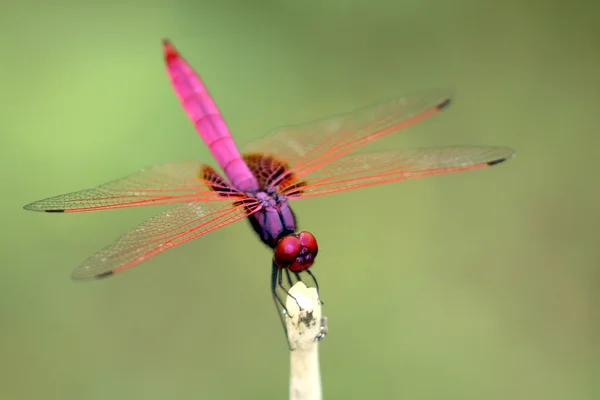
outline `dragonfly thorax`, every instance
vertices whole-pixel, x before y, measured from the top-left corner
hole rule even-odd
[[[285,236],[296,233],[296,223],[295,216],[288,202],[286,197],[272,190],[262,191],[254,193],[247,193],[247,196],[259,200],[261,209],[249,216],[249,219],[253,228],[263,242],[271,248],[275,248],[278,242]]]
[[[311,233],[307,232],[296,233],[296,225],[295,216],[285,196],[273,189],[255,193],[247,193],[248,197],[253,197],[260,201],[262,209],[249,216],[250,223],[263,242],[274,249],[274,262],[280,268],[287,268],[293,272],[299,272],[307,269],[313,264],[318,252],[318,247],[316,239]]]
[[[254,193],[250,192],[245,194],[250,197],[252,197],[260,201],[263,207],[277,207],[278,204],[287,203],[287,197],[282,194],[278,192],[276,187],[270,187],[265,190]]]
[[[220,175],[212,168],[204,165],[201,174],[206,185],[223,197],[233,197],[238,198],[240,203],[251,204],[252,212],[248,212],[249,214],[248,218],[253,228],[258,235],[262,242],[271,248],[275,248],[279,240],[285,236],[296,233],[296,225],[295,216],[289,205],[287,197],[280,192],[278,186],[270,184],[263,179],[257,179],[262,175],[257,171],[253,171],[259,184],[259,190],[254,192],[245,191],[241,192]]]

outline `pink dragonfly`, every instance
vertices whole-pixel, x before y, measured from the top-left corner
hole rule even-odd
[[[208,165],[193,160],[153,166],[126,177],[89,189],[40,200],[24,207],[29,210],[59,213],[91,211],[154,205],[178,205],[146,221],[81,263],[73,272],[72,279],[79,280],[105,277],[125,271],[165,251],[215,230],[244,219],[248,219],[261,241],[274,250],[271,284],[273,296],[277,305],[276,285],[282,286],[283,271],[297,275],[304,271],[314,277],[308,269],[314,262],[318,252],[317,240],[310,232],[298,232],[295,216],[290,206],[289,201],[319,196],[402,180],[485,168],[504,162],[513,155],[513,149],[502,147],[448,147],[351,154],[360,148],[434,115],[445,109],[450,103],[449,93],[437,90],[426,91],[305,125],[284,128],[250,145],[242,156],[221,114],[202,81],[171,43],[165,40],[163,44],[165,61],[172,84],[186,112],[223,172],[224,176]]]

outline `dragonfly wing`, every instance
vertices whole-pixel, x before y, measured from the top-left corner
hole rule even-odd
[[[336,116],[306,124],[281,128],[260,140],[247,146],[244,150],[249,153],[265,153],[289,163],[291,172],[299,177],[355,150],[436,114],[450,104],[451,91],[438,89],[419,92],[384,103],[360,109],[350,113]]]
[[[79,212],[153,205],[160,205],[201,201],[216,201],[222,199],[218,194],[207,186],[202,174],[204,165],[196,161],[185,161],[148,167],[128,176],[93,188],[47,198],[24,206],[26,210],[53,212]]]
[[[343,191],[397,181],[423,177],[440,175],[457,172],[485,168],[504,162],[514,155],[514,149],[503,147],[452,146],[445,147],[418,149],[414,150],[359,154],[345,156],[315,171],[306,176],[306,181],[302,186],[292,183],[282,190],[290,199],[320,196]]]
[[[76,280],[84,280],[109,276],[126,270],[165,251],[212,231],[242,219],[255,212],[260,208],[258,202],[253,199],[247,198],[235,204],[234,200],[210,203],[192,203],[184,204],[168,210],[148,220],[122,236],[117,241],[101,250],[84,261],[73,271],[72,278]]]

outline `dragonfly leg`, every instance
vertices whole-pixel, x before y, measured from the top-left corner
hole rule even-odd
[[[279,312],[279,307],[281,307],[283,312],[284,310],[287,315],[288,312],[284,301],[282,300],[277,292],[277,283],[280,278],[281,271],[279,267],[278,267],[273,263],[272,269],[271,284],[271,290],[274,301]]]
[[[297,282],[301,282],[302,280],[299,272],[294,272],[294,274],[296,278]]]
[[[324,303],[320,298],[320,292],[318,282],[314,274],[308,269],[304,271],[311,277],[313,281],[318,294],[319,294],[319,301],[320,301],[323,306],[324,304]]]
[[[289,315],[285,304],[279,296],[277,292],[277,282],[281,273],[280,269],[273,261],[272,268],[271,285],[271,289],[272,295],[278,315],[286,337],[286,341],[288,342],[288,346],[291,350],[291,345],[289,340],[286,323],[284,315]]]
[[[290,288],[294,285],[293,284],[289,270],[290,269],[285,269],[286,276],[287,278],[288,285]],[[296,275],[297,277],[297,274]]]
[[[319,300],[322,305],[324,305],[324,303],[320,298],[320,294],[318,282],[316,278],[313,273],[309,270],[305,270],[305,271],[312,279],[314,283],[316,289],[319,295]],[[301,277],[299,272],[294,272],[295,278],[296,276],[297,281],[302,281]]]
[[[285,294],[293,299],[294,299],[300,310],[302,310],[302,308],[295,297],[290,294],[288,290],[284,287],[283,282],[283,274],[280,270],[278,273],[278,285]],[[288,270],[286,268],[286,273],[291,284],[291,281]],[[287,309],[286,307],[286,311],[287,313]]]

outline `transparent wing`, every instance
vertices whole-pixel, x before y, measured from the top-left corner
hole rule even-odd
[[[227,200],[220,202],[183,204],[157,215],[120,237],[117,241],[101,250],[84,261],[73,271],[72,278],[76,280],[82,280],[105,277],[127,270],[146,260],[172,248],[217,229],[240,220],[255,212],[260,208],[257,200],[247,198],[238,203]]]
[[[158,165],[145,168],[131,175],[93,188],[47,198],[27,205],[23,208],[27,210],[51,212],[78,212],[142,206],[172,204],[199,201],[215,201],[223,199],[218,194],[207,186],[202,176],[204,165],[196,161],[184,161],[180,162]],[[236,191],[232,187],[228,191]]]
[[[446,90],[428,90],[398,98],[385,103],[357,110],[353,112],[297,126],[284,127],[258,141],[247,146],[244,150],[249,153],[264,153],[289,163],[291,172],[300,178],[345,155],[373,142],[436,114],[445,108],[450,102],[451,92]]]
[[[462,147],[445,147],[349,155],[341,158],[305,176],[305,184],[299,185],[292,183],[284,188],[282,192],[292,199],[314,197],[369,186],[403,180],[451,173],[489,167],[503,162],[510,158],[514,155],[514,150],[506,147],[487,147],[466,146]]]

